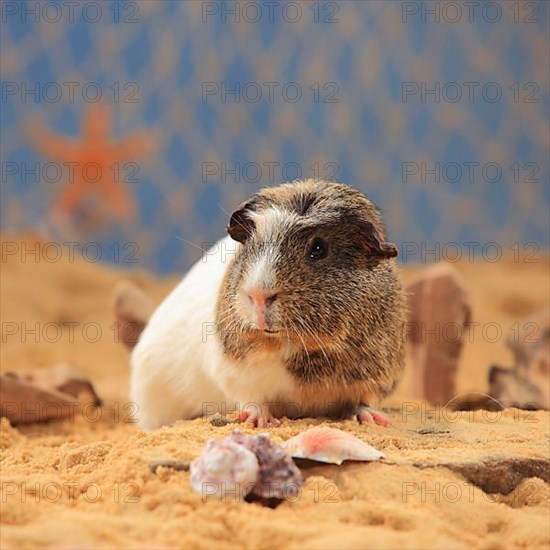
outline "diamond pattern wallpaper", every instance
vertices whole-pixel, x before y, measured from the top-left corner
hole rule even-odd
[[[351,183],[367,193],[383,209],[391,238],[400,248],[402,261],[422,261],[422,254],[453,247],[479,253],[496,243],[503,251],[529,245],[545,250],[549,243],[549,4],[545,2],[395,2],[391,1],[283,2],[130,1],[126,2],[6,2],[2,2],[1,65],[1,220],[3,232],[34,230],[57,242],[97,243],[108,263],[132,256],[142,268],[163,273],[181,272],[200,256],[200,250],[223,235],[229,212],[258,188],[298,178],[316,177]]]

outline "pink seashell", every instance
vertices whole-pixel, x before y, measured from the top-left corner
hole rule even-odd
[[[360,461],[376,461],[385,456],[383,453],[352,435],[339,429],[327,427],[319,427],[310,429],[286,441],[282,446],[293,458],[300,458],[341,465],[345,460]]]

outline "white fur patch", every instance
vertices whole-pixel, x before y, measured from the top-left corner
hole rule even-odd
[[[257,290],[265,290],[272,289],[274,284],[273,259],[277,252],[269,247],[269,249],[256,260],[249,268],[245,279],[244,288],[246,292]]]
[[[270,207],[259,212],[251,212],[250,216],[255,225],[257,237],[262,242],[274,244],[277,236],[279,236],[282,228],[289,227],[299,218],[297,214],[277,207]]]
[[[223,365],[223,369],[219,369],[214,375],[224,390],[238,402],[239,408],[243,409],[246,405],[263,404],[272,401],[286,401],[296,391],[296,382],[285,366],[283,357],[280,352],[257,352],[247,356],[244,360],[230,366],[226,361]]]
[[[261,253],[258,258],[248,269],[247,275],[243,286],[247,290],[268,290],[273,289],[273,285],[275,284],[273,266],[280,252],[278,243],[280,239],[281,228],[289,227],[296,221],[297,215],[286,210],[275,207],[271,207],[260,212],[251,212],[250,215],[255,225],[256,231],[256,237],[262,245]]]

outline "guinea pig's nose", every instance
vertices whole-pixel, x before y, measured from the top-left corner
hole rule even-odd
[[[255,308],[260,309],[268,306],[272,304],[277,298],[277,294],[273,292],[269,291],[249,291],[248,294],[249,299]]]

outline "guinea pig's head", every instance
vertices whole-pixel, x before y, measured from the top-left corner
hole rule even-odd
[[[307,180],[264,189],[243,204],[231,215],[228,230],[231,237],[242,244],[225,283],[224,298],[227,309],[232,311],[240,331],[271,343],[290,337],[309,348],[318,348],[337,340],[338,335],[348,334],[350,327],[360,321],[368,303],[374,304],[373,317],[378,316],[377,305],[384,306],[383,295],[394,289],[385,287],[384,277],[378,277],[375,272],[388,273],[388,266],[394,276],[394,268],[389,260],[398,255],[395,245],[387,242],[383,225],[378,211],[372,202],[359,191],[346,185],[321,181]]]

